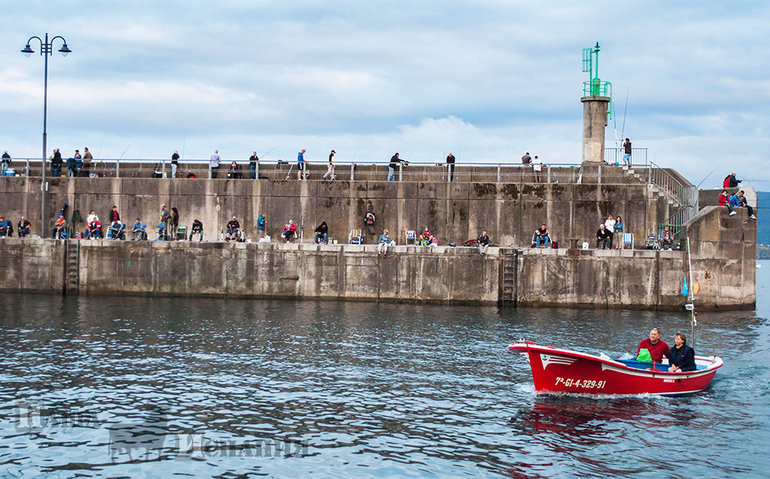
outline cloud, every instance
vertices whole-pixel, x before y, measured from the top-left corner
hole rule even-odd
[[[255,148],[292,158],[301,144],[320,157],[336,144],[341,156],[385,160],[396,150],[432,162],[451,150],[460,160],[502,162],[521,157],[521,150],[539,151],[546,162],[579,162],[582,127],[582,94],[581,49],[600,41],[600,76],[613,83],[616,115],[607,128],[608,142],[620,133],[633,138],[636,146],[646,146],[667,166],[677,166],[686,177],[699,176],[704,164],[718,166],[729,149],[740,149],[746,171],[767,181],[768,173],[752,164],[763,160],[769,124],[765,110],[770,90],[767,67],[761,60],[770,45],[770,32],[764,27],[770,6],[756,2],[596,2],[582,7],[562,0],[543,5],[520,1],[450,2],[315,2],[222,1],[215,5],[204,2],[44,2],[6,5],[0,27],[0,58],[0,99],[4,106],[0,144],[19,155],[38,155],[42,107],[42,62],[38,54],[29,59],[17,53],[29,36],[47,29],[66,38],[74,53],[66,58],[53,56],[50,63],[49,134],[61,147],[101,142],[104,155],[118,156],[131,144],[127,156],[164,157],[182,142],[190,155],[205,158],[215,146],[239,158]]]

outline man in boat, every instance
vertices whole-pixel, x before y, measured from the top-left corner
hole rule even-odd
[[[670,366],[669,371],[674,372],[695,371],[696,369],[694,349],[687,345],[686,344],[686,338],[684,334],[680,332],[676,332],[674,337],[675,347],[670,350]]]
[[[660,339],[660,334],[658,328],[653,328],[650,332],[649,339],[642,340],[639,345],[636,354],[638,359],[641,350],[645,349],[649,352],[652,362],[658,363],[662,361],[663,356],[670,358],[670,350],[668,345]]]

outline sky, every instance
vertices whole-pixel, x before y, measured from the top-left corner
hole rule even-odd
[[[324,161],[333,147],[339,162],[386,162],[394,152],[414,162],[441,162],[451,151],[461,163],[517,163],[526,150],[549,164],[573,164],[581,162],[582,120],[582,49],[600,42],[599,75],[613,85],[614,116],[606,128],[607,146],[627,136],[659,166],[675,168],[693,183],[715,188],[729,172],[736,171],[746,187],[770,191],[769,99],[770,1],[594,1],[581,7],[572,1],[533,2],[513,0],[465,1],[263,1],[259,0],[181,1],[0,1],[0,148],[15,157],[40,157],[42,146],[44,57],[19,53],[31,35],[62,35],[73,52],[64,58],[56,52],[49,60],[48,146],[60,148],[65,158],[87,146],[97,158],[151,159],[168,158],[176,148],[185,159],[206,159],[217,148],[225,160],[246,160],[253,150],[264,160],[293,160],[303,147],[309,161]],[[30,46],[38,53],[41,45],[34,39]]]

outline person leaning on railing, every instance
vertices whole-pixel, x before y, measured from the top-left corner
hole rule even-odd
[[[61,177],[61,168],[63,164],[63,160],[60,152],[58,148],[55,148],[51,160],[52,176],[56,178]]]

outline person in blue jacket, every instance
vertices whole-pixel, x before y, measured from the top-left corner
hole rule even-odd
[[[261,237],[265,235],[266,225],[266,218],[264,215],[260,214],[257,220],[257,227],[258,233]]]
[[[686,338],[684,334],[680,332],[676,332],[674,339],[675,347],[670,349],[669,360],[670,367],[668,371],[675,372],[695,371],[696,369],[694,349],[686,344]]]

